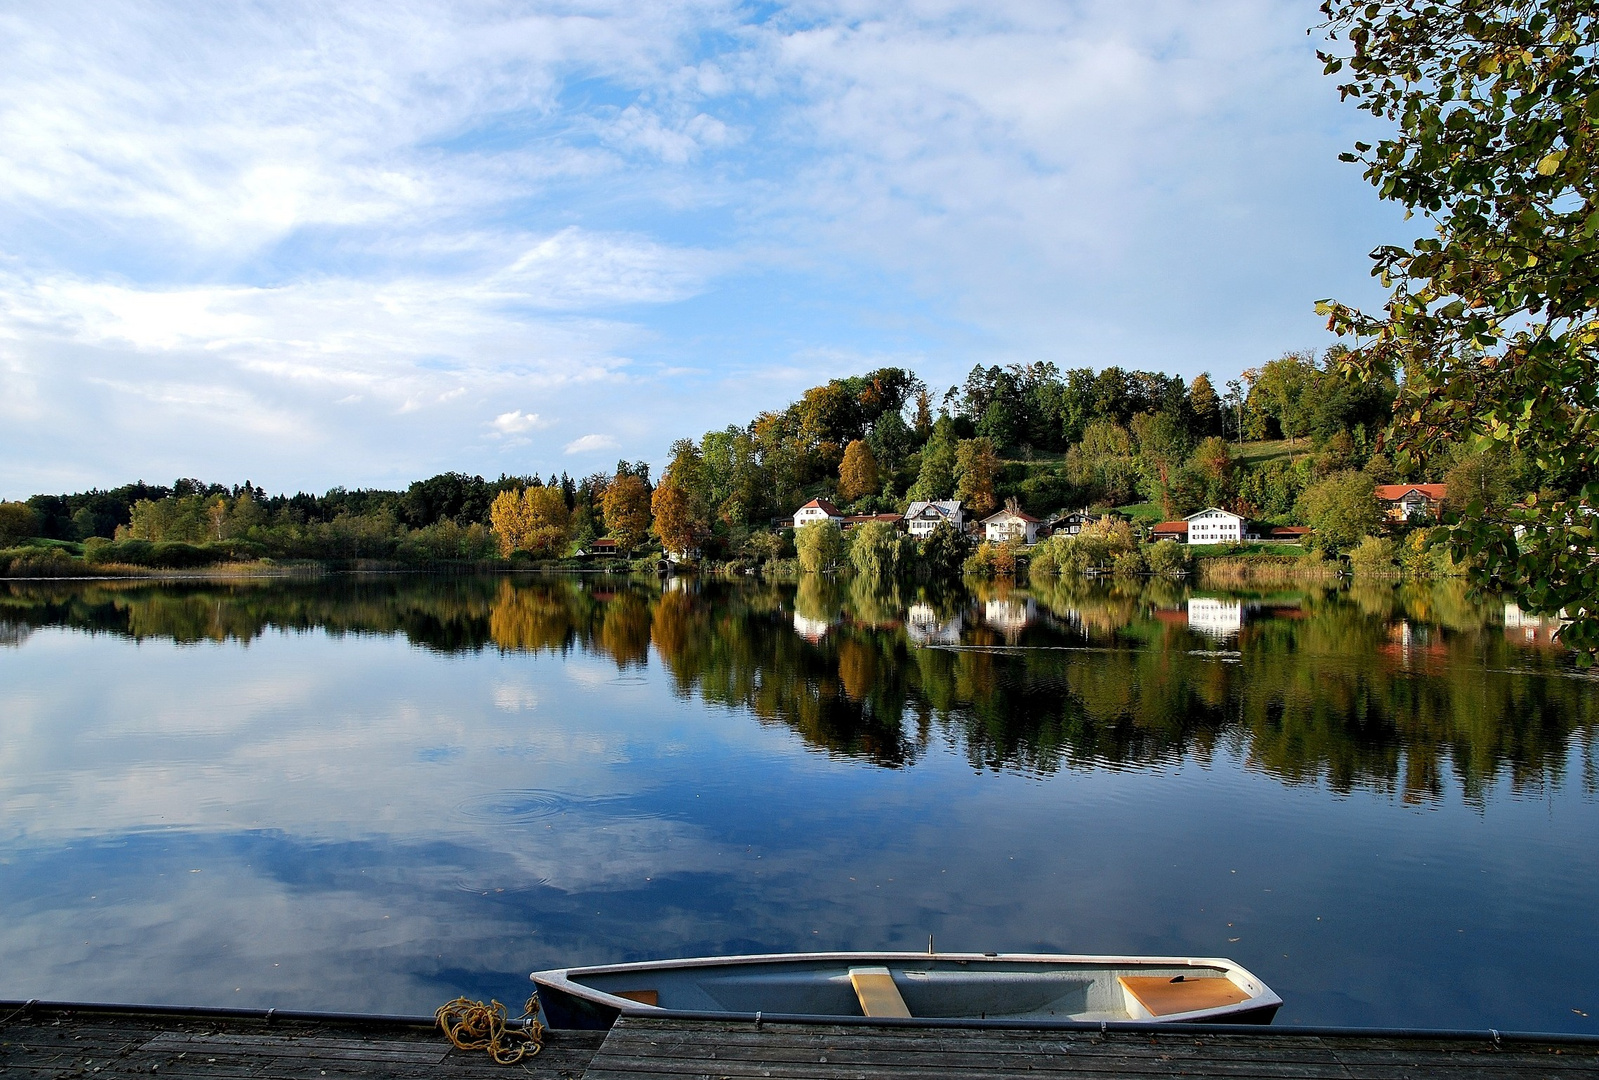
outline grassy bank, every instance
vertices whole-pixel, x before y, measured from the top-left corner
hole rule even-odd
[[[1201,588],[1242,588],[1292,584],[1299,582],[1332,580],[1339,576],[1343,564],[1337,561],[1319,558],[1314,553],[1294,555],[1276,553],[1196,558],[1193,564],[1193,576]]]
[[[250,545],[124,542],[119,544],[74,542],[37,539],[16,547],[0,549],[0,578],[127,578],[131,577],[196,578],[284,576],[311,576],[335,572],[396,572],[419,571],[490,572],[544,571],[627,572],[654,569],[658,556],[648,555],[636,560],[619,559],[569,558],[552,560],[510,559],[379,559],[372,558],[276,559],[257,554]]]

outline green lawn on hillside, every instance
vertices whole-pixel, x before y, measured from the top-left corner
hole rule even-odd
[[[1152,501],[1123,505],[1115,508],[1117,512],[1127,516],[1135,523],[1158,524],[1166,520],[1160,504]]]
[[[1301,438],[1294,441],[1292,445],[1286,440],[1266,440],[1233,444],[1235,459],[1240,466],[1247,467],[1256,466],[1273,459],[1294,457],[1310,451],[1311,445],[1308,439]]]

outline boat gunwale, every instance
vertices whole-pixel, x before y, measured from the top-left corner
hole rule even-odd
[[[1004,1026],[1016,1024],[1026,1027],[1069,1025],[1062,1030],[1116,1027],[1145,1024],[1160,1028],[1282,1007],[1283,1001],[1266,983],[1236,961],[1221,957],[1177,957],[1038,953],[852,952],[777,953],[657,960],[550,969],[530,974],[535,983],[614,1010],[620,1015],[643,1018],[714,1019],[780,1022],[891,1021],[897,1026]],[[1050,1022],[1020,1018],[994,1020],[962,1017],[894,1018],[825,1014],[740,1013],[674,1009],[650,1005],[614,995],[577,980],[582,976],[764,964],[823,963],[858,964],[865,961],[900,965],[916,961],[1022,963],[1052,967],[1172,967],[1211,968],[1229,979],[1234,973],[1261,987],[1261,992],[1233,1005],[1171,1014],[1158,1020],[1141,1019]]]

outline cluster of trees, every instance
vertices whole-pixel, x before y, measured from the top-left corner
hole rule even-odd
[[[605,535],[627,554],[657,540],[668,552],[754,565],[794,553],[805,568],[852,564],[870,574],[943,574],[966,568],[1005,573],[1016,563],[1012,547],[982,544],[974,554],[956,534],[917,546],[885,524],[861,526],[845,537],[806,534],[790,548],[785,525],[796,507],[815,495],[834,499],[849,513],[901,513],[912,500],[959,499],[971,516],[982,517],[1010,499],[1039,516],[1070,507],[1112,507],[1147,501],[1168,519],[1217,505],[1261,521],[1310,525],[1321,547],[1345,552],[1384,530],[1372,488],[1381,482],[1446,478],[1456,511],[1475,505],[1503,511],[1534,493],[1548,501],[1560,492],[1539,489],[1541,472],[1512,447],[1477,455],[1460,444],[1439,444],[1430,458],[1383,453],[1379,437],[1390,423],[1396,384],[1390,372],[1355,382],[1337,376],[1341,354],[1290,353],[1245,373],[1219,397],[1206,374],[1189,381],[1145,370],[1061,371],[1048,363],[974,368],[963,385],[949,388],[936,412],[927,386],[908,369],[888,368],[814,387],[782,411],[674,444],[658,484],[646,463],[621,461],[615,471],[581,478],[442,474],[397,491],[365,490],[273,496],[249,482],[231,488],[184,478],[167,487],[143,484],[0,504],[0,549],[31,535],[60,540],[110,539],[89,553],[98,561],[186,565],[205,558],[175,544],[204,547],[216,557],[369,558],[433,561],[525,556],[556,560]],[[1051,569],[1177,569],[1170,553],[1145,554],[1130,540],[1103,547],[1094,536],[1047,545],[1033,556]],[[1291,450],[1256,460],[1244,452],[1241,440],[1283,439]]]
[[[895,523],[880,520],[863,522],[847,533],[826,522],[810,522],[796,531],[794,541],[800,569],[809,573],[830,571],[848,565],[864,578],[881,581],[909,578],[940,579],[956,576],[961,572],[971,546],[967,538],[947,523],[942,523],[919,541],[899,529]]]
[[[623,461],[614,474],[598,473],[576,482],[568,476],[502,476],[496,481],[452,472],[412,483],[404,491],[334,489],[325,494],[269,495],[250,481],[231,487],[182,478],[169,487],[139,483],[105,491],[36,496],[23,503],[0,503],[0,549],[38,538],[53,541],[82,541],[88,562],[177,567],[248,558],[342,559],[362,558],[425,562],[479,560],[519,553],[558,559],[574,545],[610,533],[627,549],[642,544],[649,529],[649,465]]]
[[[1371,271],[1389,293],[1380,312],[1368,313],[1329,299],[1318,305],[1331,330],[1357,343],[1345,366],[1355,380],[1372,381],[1397,368],[1406,375],[1395,414],[1394,443],[1403,457],[1426,458],[1444,447],[1466,445],[1471,453],[1519,453],[1539,464],[1538,494],[1501,513],[1473,495],[1444,531],[1453,555],[1472,564],[1476,581],[1512,590],[1523,607],[1568,618],[1560,636],[1588,664],[1599,654],[1599,568],[1593,527],[1599,516],[1599,200],[1592,135],[1599,84],[1599,10],[1581,0],[1529,0],[1519,3],[1416,4],[1407,0],[1324,0],[1325,73],[1338,76],[1340,98],[1377,119],[1381,136],[1374,145],[1358,141],[1342,159],[1359,163],[1378,194],[1431,221],[1433,232],[1408,245],[1383,245],[1371,252]]]
[[[828,497],[848,513],[900,512],[913,500],[958,498],[974,516],[987,515],[1011,497],[1038,515],[1069,507],[1114,506],[1150,500],[1167,516],[1180,516],[1212,504],[1257,518],[1288,520],[1308,487],[1332,473],[1361,468],[1386,481],[1404,470],[1378,452],[1378,436],[1389,422],[1395,382],[1351,384],[1334,374],[1339,354],[1289,353],[1233,380],[1222,397],[1204,373],[1189,381],[1159,373],[1118,368],[1061,370],[1049,363],[973,368],[964,383],[945,392],[936,412],[926,385],[910,371],[890,367],[812,388],[784,411],[763,413],[750,423],[675,442],[655,498],[656,529],[666,548],[723,558],[750,557],[752,540],[812,496]],[[1286,439],[1292,452],[1255,465],[1241,458],[1238,445],[1244,440]],[[1422,463],[1405,463],[1410,472],[1424,472]]]

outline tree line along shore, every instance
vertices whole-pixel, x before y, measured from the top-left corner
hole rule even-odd
[[[1429,523],[1473,500],[1492,507],[1561,494],[1533,463],[1506,449],[1485,455],[1445,443],[1425,458],[1386,451],[1397,384],[1391,372],[1354,384],[1338,376],[1338,350],[1288,353],[1217,389],[1205,373],[1190,381],[1153,371],[1060,369],[1049,363],[973,368],[966,381],[938,396],[908,369],[886,368],[812,387],[785,409],[671,444],[668,463],[657,480],[646,463],[621,461],[614,471],[581,477],[442,474],[400,489],[271,495],[249,482],[231,487],[189,479],[0,502],[0,574],[38,576],[326,563],[644,568],[665,556],[710,570],[820,571],[848,564],[865,573],[900,575],[1007,574],[1026,564],[1036,573],[1183,573],[1195,556],[1255,561],[1264,566],[1321,573],[1347,559],[1359,570],[1429,576],[1458,569],[1429,543]],[[1037,546],[988,542],[953,529],[913,539],[888,522],[914,501],[957,501],[973,520],[1006,505],[1045,521],[1074,508],[1093,524],[1076,535],[1049,537]],[[1208,507],[1220,508],[1267,527],[1309,526],[1301,544],[1183,545],[1153,536],[1157,526]],[[1379,484],[1443,484],[1451,494],[1421,520],[1393,520],[1376,496]],[[792,526],[794,510],[816,498],[865,523],[832,538]]]

